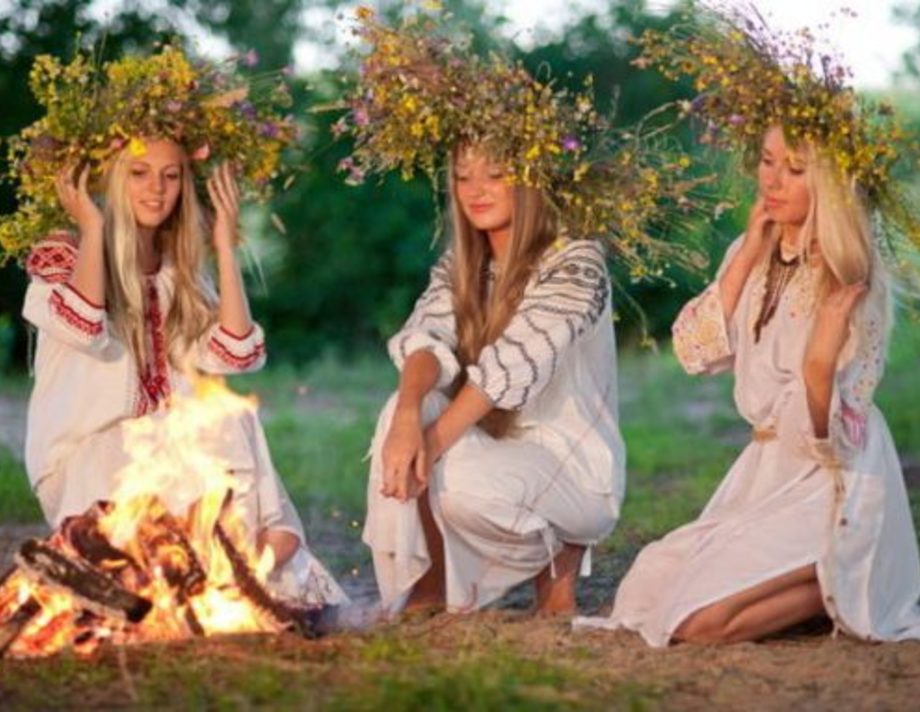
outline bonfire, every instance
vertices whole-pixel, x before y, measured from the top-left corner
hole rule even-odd
[[[254,400],[237,396],[212,379],[197,382],[194,395],[175,399],[167,412],[125,424],[125,447],[131,462],[118,473],[111,501],[98,502],[82,515],[69,517],[45,540],[31,539],[22,543],[12,568],[0,578],[0,655],[22,657],[49,655],[66,648],[89,654],[104,641],[124,644],[233,633],[296,631],[307,636],[314,635],[322,607],[283,599],[271,593],[267,578],[275,566],[270,546],[259,554],[241,506],[233,497],[235,479],[218,452],[225,419],[239,417],[256,407]]]

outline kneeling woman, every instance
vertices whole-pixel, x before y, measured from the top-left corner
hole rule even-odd
[[[624,451],[618,430],[614,340],[608,279],[601,245],[596,241],[560,239],[549,210],[538,190],[509,184],[504,168],[485,153],[471,148],[458,150],[450,175],[453,243],[432,271],[431,280],[404,328],[389,341],[390,354],[401,373],[399,389],[381,414],[373,444],[364,541],[371,547],[384,606],[444,604],[453,611],[473,610],[495,600],[515,584],[536,578],[537,606],[544,611],[563,612],[575,609],[574,582],[586,548],[609,534],[617,521],[624,480]]]
[[[867,198],[874,194],[865,174],[846,174],[837,161],[840,155],[856,158],[845,145],[833,144],[833,137],[862,135],[850,114],[820,117],[827,125],[845,121],[850,130],[835,133],[824,142],[807,139],[801,125],[770,125],[762,135],[757,173],[759,193],[744,235],[730,247],[715,282],[683,308],[673,327],[675,354],[690,374],[734,371],[736,408],[752,428],[752,438],[698,518],[643,549],[619,587],[610,619],[578,619],[575,624],[636,630],[654,647],[680,641],[725,642],[756,640],[817,616],[829,616],[838,628],[864,639],[897,639],[920,636],[920,559],[897,453],[884,418],[872,401],[882,373],[891,318],[889,280],[869,219]],[[743,100],[728,101],[715,90],[724,107],[744,106]]]
[[[194,125],[209,107],[240,133],[249,125],[222,104],[206,105],[206,97],[192,96],[173,109],[160,97],[172,94],[146,90],[174,78],[168,67],[183,67],[176,92],[189,91],[188,67],[179,51],[169,48],[148,60],[124,59],[137,73],[135,84],[123,89],[134,101],[151,103],[145,117],[165,117],[163,126],[135,126],[119,113],[118,86],[103,87],[102,101],[88,112],[111,112],[111,124],[153,132],[112,144],[101,178],[101,209],[88,191],[89,166],[76,174],[70,165],[59,169],[56,185],[61,206],[78,231],[59,231],[36,243],[25,262],[31,278],[24,304],[24,317],[38,329],[34,387],[29,406],[26,458],[27,470],[49,525],[55,526],[115,493],[121,470],[134,459],[127,449],[130,428],[140,418],[162,418],[172,396],[191,393],[191,373],[234,374],[260,369],[266,357],[262,330],[251,318],[235,253],[240,194],[233,168],[223,162],[205,183],[215,214],[210,228],[196,193],[194,164],[180,137],[196,135],[227,155],[219,127]],[[315,602],[338,603],[346,597],[318,561],[309,554],[300,520],[273,466],[262,428],[254,412],[225,417],[212,444],[201,443],[233,473],[235,491],[256,544],[273,549],[276,569],[270,580],[281,593]],[[218,289],[214,291],[204,263],[209,241],[217,263]],[[73,135],[69,155],[85,149],[89,136]],[[255,143],[243,151],[246,157],[260,154],[266,145]],[[109,66],[110,76],[119,76],[120,66]]]

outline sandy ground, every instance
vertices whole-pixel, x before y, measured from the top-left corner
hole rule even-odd
[[[869,644],[829,635],[826,630],[803,631],[758,644],[742,644],[722,648],[679,646],[666,650],[651,650],[636,636],[621,632],[571,631],[566,620],[534,618],[522,612],[530,603],[530,588],[522,587],[505,598],[500,609],[462,617],[439,615],[427,621],[405,624],[434,650],[448,653],[458,644],[506,645],[525,655],[548,655],[596,680],[601,690],[609,690],[617,705],[623,702],[623,689],[634,689],[643,704],[662,709],[689,710],[703,709],[810,710],[920,710],[920,643]],[[361,605],[370,605],[377,594],[367,554],[359,539],[359,530],[348,523],[307,516],[307,529],[314,549],[340,574],[345,589]],[[593,577],[580,583],[579,602],[584,611],[603,609],[638,548],[638,544],[596,558]],[[23,402],[0,396],[0,442],[21,453],[25,419]],[[26,538],[46,534],[45,525],[0,525],[0,567],[7,568],[18,545]],[[910,462],[906,473],[909,486],[920,487],[920,468]],[[332,637],[346,644],[349,633]]]

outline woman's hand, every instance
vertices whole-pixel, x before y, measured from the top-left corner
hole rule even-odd
[[[745,234],[740,248],[738,249],[719,280],[719,290],[726,322],[731,320],[751,272],[762,256],[767,244],[767,226],[770,221],[766,212],[764,198],[759,196],[752,207]]]
[[[80,172],[79,177],[74,177],[75,170],[73,166],[66,167],[58,175],[56,181],[56,189],[59,200],[64,209],[77,225],[82,235],[102,234],[104,223],[104,217],[102,212],[93,200],[88,191],[88,183],[90,168],[87,164]]]
[[[207,188],[210,198],[215,210],[215,216],[213,228],[213,243],[216,252],[232,250],[237,242],[239,211],[239,190],[232,166],[230,162],[225,161],[216,168],[207,182]]]
[[[766,233],[770,219],[767,213],[763,196],[759,195],[751,209],[749,216],[744,239],[739,253],[754,264],[761,257],[766,245]]]
[[[396,408],[382,449],[383,481],[381,492],[385,497],[396,497],[401,503],[418,496],[426,488],[429,467],[425,433],[422,428],[420,409],[411,407]]]

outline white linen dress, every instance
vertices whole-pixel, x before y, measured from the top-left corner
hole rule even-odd
[[[807,406],[802,360],[814,321],[818,268],[803,263],[783,292],[778,308],[756,343],[753,332],[765,290],[766,264],[759,265],[749,278],[730,323],[725,321],[717,281],[685,306],[673,326],[674,352],[690,375],[734,370],[736,408],[752,428],[752,440],[732,466],[699,518],[644,548],[621,583],[610,618],[577,618],[574,626],[637,630],[651,646],[667,646],[680,622],[703,607],[795,569],[815,563],[825,608],[838,629],[867,640],[897,640],[920,636],[920,560],[900,464],[886,422],[871,400],[883,370],[885,346],[885,294],[875,288],[868,293],[837,366],[827,438],[816,439]],[[729,249],[723,270],[741,242]]]
[[[133,460],[126,450],[127,429],[144,417],[152,422],[163,417],[167,398],[173,393],[191,393],[191,383],[168,361],[164,327],[174,289],[174,271],[165,263],[157,273],[144,278],[147,343],[151,366],[142,374],[117,335],[110,331],[105,308],[86,299],[67,283],[77,259],[76,238],[61,231],[36,244],[25,263],[30,277],[22,314],[38,331],[34,368],[35,381],[29,404],[25,456],[27,473],[49,524],[55,528],[68,516],[82,514],[97,500],[110,499],[116,487],[118,473]],[[201,445],[223,460],[236,481],[235,492],[253,536],[262,528],[288,531],[298,537],[302,545],[293,558],[272,575],[270,582],[279,593],[309,602],[341,603],[348,599],[317,559],[307,549],[302,524],[272,464],[262,427],[254,411],[223,419],[220,433]],[[216,325],[201,337],[191,358],[196,369],[210,374],[232,374],[257,370],[266,362],[263,330],[256,324],[248,335],[236,336]]]
[[[616,523],[624,490],[624,449],[617,422],[616,358],[608,278],[601,245],[587,240],[559,241],[545,253],[504,333],[467,370],[468,382],[481,391],[496,407],[519,411],[514,435],[497,440],[475,425],[435,464],[426,495],[444,540],[447,606],[450,611],[471,611],[492,602],[514,585],[532,578],[548,566],[565,542],[590,546],[609,534]],[[371,548],[384,610],[399,611],[413,586],[431,565],[416,501],[401,502],[382,496],[382,449],[395,403],[395,394],[380,416],[372,445],[367,517],[362,537]],[[432,270],[430,283],[404,327],[389,342],[389,351],[397,369],[416,350],[428,349],[440,363],[439,383],[423,404],[423,422],[431,423],[450,402],[445,394],[459,372],[448,252]],[[589,573],[588,556],[582,573]]]

